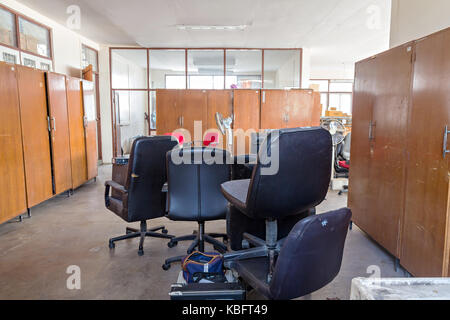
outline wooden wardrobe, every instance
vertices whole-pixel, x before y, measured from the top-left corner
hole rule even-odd
[[[446,126],[450,125],[450,28],[443,31],[393,49],[357,63],[354,90],[352,141],[352,155],[349,186],[349,205],[353,212],[353,221],[393,255],[412,275],[422,277],[449,277],[450,236],[449,197],[449,154],[444,154],[448,147]]]

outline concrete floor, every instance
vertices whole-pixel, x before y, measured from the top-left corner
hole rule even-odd
[[[145,255],[141,257],[137,256],[138,239],[129,240],[118,242],[114,251],[108,248],[108,238],[124,234],[126,223],[105,208],[103,199],[104,183],[111,175],[111,166],[101,166],[99,170],[99,176],[96,182],[90,182],[76,190],[73,196],[60,195],[32,209],[32,218],[19,223],[11,221],[0,225],[0,299],[168,299],[169,286],[176,281],[180,267],[175,263],[169,271],[163,271],[161,267],[165,258],[185,253],[190,242],[181,242],[176,248],[168,249],[166,240],[147,238],[144,247]],[[350,295],[351,280],[355,277],[368,277],[373,271],[379,270],[382,277],[405,277],[404,269],[394,273],[393,258],[356,227],[348,234],[341,271],[335,280],[327,286],[312,295],[312,299],[348,299]],[[198,226],[194,223],[173,222],[165,218],[149,221],[149,226],[164,224],[172,235],[181,235],[190,233]],[[339,196],[334,192],[330,192],[327,198],[318,208],[318,213],[346,206],[347,195]],[[81,290],[67,290],[67,268],[72,265],[80,266],[81,272]],[[225,232],[225,220],[206,224],[207,232]]]

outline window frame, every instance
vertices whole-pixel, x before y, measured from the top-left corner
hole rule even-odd
[[[9,12],[14,15],[14,19],[16,36],[16,41],[15,46],[13,46],[0,42],[0,46],[3,46],[15,50],[19,51],[19,60],[22,65],[22,53],[24,53],[44,59],[51,61],[51,67],[55,66],[54,65],[53,40],[53,30],[49,27],[10,8],[0,3],[0,8],[4,10]],[[49,37],[49,57],[41,55],[35,53],[21,48],[20,35],[19,22],[19,18],[23,19],[30,23],[34,24],[47,30]]]
[[[98,75],[99,73],[99,51],[94,48],[91,47],[83,43],[82,44],[82,52],[83,54],[83,49],[88,49],[95,52],[96,56],[97,65],[96,67],[96,71],[93,70],[93,73]],[[86,67],[82,67],[82,68],[86,68],[87,66]]]
[[[319,91],[320,94],[326,94],[327,96],[327,100],[326,111],[329,111],[330,103],[330,95],[333,94],[339,94],[339,95],[343,94],[347,94],[351,95],[351,100],[353,103],[354,80],[352,79],[325,79],[313,78],[315,79],[310,79],[310,81],[327,81],[328,83],[328,90],[326,91]],[[352,91],[345,91],[347,92],[339,91],[330,91],[330,84],[334,82],[343,82],[352,83]]]

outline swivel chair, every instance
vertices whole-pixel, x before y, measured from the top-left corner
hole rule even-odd
[[[283,300],[292,299],[306,296],[330,283],[339,273],[341,266],[344,246],[351,215],[351,210],[344,208],[339,210],[313,216],[304,219],[297,223],[289,234],[279,254],[270,284],[266,282],[269,266],[268,258],[258,258],[231,262],[231,268],[238,272],[240,276],[246,284],[268,299]]]
[[[191,253],[196,248],[203,253],[205,249],[205,242],[212,244],[216,250],[223,253],[227,250],[227,246],[214,238],[228,239],[226,234],[205,233],[205,221],[225,219],[228,208],[228,203],[221,193],[220,185],[224,182],[229,181],[231,176],[230,160],[231,156],[226,150],[203,147],[195,147],[193,148],[176,149],[167,153],[168,183],[168,218],[175,221],[198,221],[198,232],[188,235],[172,238],[168,244],[169,247],[174,247],[179,241],[194,240],[186,252]],[[181,261],[184,256],[177,256],[166,260],[163,269],[168,270],[172,262]]]
[[[230,181],[222,184],[222,192],[226,199],[243,214],[253,219],[266,220],[266,241],[245,232],[244,237],[254,248],[224,254],[225,266],[229,265],[230,261],[261,257],[270,257],[270,271],[266,280],[270,281],[275,263],[275,259],[283,243],[283,239],[277,241],[277,220],[286,217],[296,215],[315,207],[323,201],[327,193],[331,176],[332,150],[332,139],[330,133],[322,128],[296,128],[271,131],[261,146],[251,179]]]
[[[115,242],[127,239],[140,237],[140,241],[138,253],[140,256],[144,254],[143,245],[145,237],[151,237],[171,239],[173,236],[167,235],[167,231],[164,226],[147,229],[147,220],[165,216],[166,199],[165,194],[161,190],[166,181],[166,170],[165,157],[166,153],[178,144],[170,137],[144,137],[136,139],[132,145],[130,158],[128,164],[128,171],[125,186],[115,181],[109,181],[105,182],[105,206],[128,223],[140,221],[140,230],[130,228],[126,228],[126,235],[121,236],[109,239],[109,245],[110,249],[115,248]],[[163,233],[157,233],[160,229]],[[111,196],[109,190],[112,189]]]

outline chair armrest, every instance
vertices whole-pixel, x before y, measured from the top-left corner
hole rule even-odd
[[[115,192],[116,191],[122,194],[122,195],[127,194],[127,189],[126,191],[125,187],[114,181],[106,181],[105,184],[105,206],[108,207],[109,207],[110,203],[110,188],[113,188]]]

